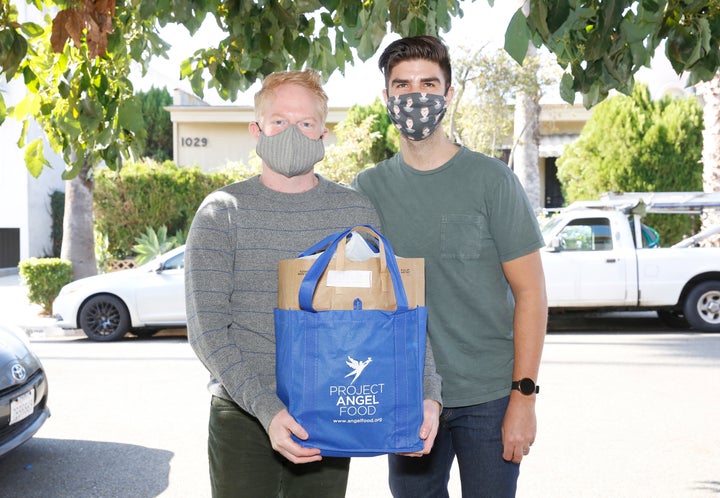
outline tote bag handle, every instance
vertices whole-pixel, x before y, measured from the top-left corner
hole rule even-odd
[[[322,275],[329,264],[332,257],[336,251],[340,242],[345,240],[348,234],[354,231],[360,231],[368,233],[378,239],[383,258],[386,262],[392,280],[396,303],[396,311],[401,312],[408,310],[408,302],[395,255],[388,241],[370,225],[358,225],[327,237],[306,251],[301,255],[309,255],[323,249],[327,245],[324,251],[313,264],[304,277],[299,290],[299,301],[300,309],[312,312],[316,312],[312,305],[312,300],[315,290]]]

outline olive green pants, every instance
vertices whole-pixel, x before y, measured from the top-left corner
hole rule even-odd
[[[232,402],[213,396],[211,402],[209,429],[208,450],[212,496],[216,498],[236,498],[240,497],[261,498],[340,498],[345,497],[350,459],[326,457],[321,461],[307,464],[293,464],[272,449],[269,438],[259,421]]]

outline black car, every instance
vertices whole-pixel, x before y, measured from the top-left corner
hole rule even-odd
[[[48,384],[46,374],[40,360],[30,349],[26,334],[17,328],[0,324],[0,457],[30,439],[40,428],[51,414],[47,405],[48,393]]]

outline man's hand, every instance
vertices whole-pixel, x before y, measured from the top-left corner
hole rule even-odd
[[[537,426],[535,411],[535,396],[525,396],[519,392],[513,391],[510,396],[509,404],[503,421],[502,430],[502,438],[504,449],[503,456],[504,460],[520,463],[523,457],[528,455],[530,448],[534,442],[536,436]]]
[[[423,450],[417,452],[405,453],[401,453],[403,456],[418,457],[429,454],[433,446],[439,427],[440,405],[437,401],[426,399],[423,404],[424,411],[423,422],[420,428],[419,435],[420,439],[424,440],[424,445]]]
[[[321,460],[320,450],[316,448],[303,448],[291,438],[291,434],[302,440],[306,440],[309,436],[306,430],[299,424],[295,420],[286,409],[282,409],[271,421],[268,428],[268,432],[272,448],[293,463],[300,464]]]

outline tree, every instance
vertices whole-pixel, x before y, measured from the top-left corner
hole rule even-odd
[[[380,98],[376,98],[372,104],[366,106],[358,105],[354,105],[348,110],[348,114],[344,121],[348,126],[359,126],[369,117],[373,117],[372,124],[369,131],[373,133],[377,133],[371,140],[368,162],[377,163],[393,156],[399,149],[400,136],[398,130],[392,123],[387,113],[386,107]],[[365,139],[370,139],[370,136],[366,136]]]
[[[632,92],[635,73],[644,66],[648,68],[657,48],[664,42],[666,56],[677,74],[689,73],[689,85],[712,79],[720,66],[720,2],[704,0],[588,0],[571,2],[567,0],[529,0],[529,12],[526,17],[520,8],[512,19],[507,30],[505,48],[520,64],[524,59],[530,41],[537,47],[544,46],[557,57],[557,62],[565,72],[560,88],[563,99],[573,104],[577,92],[582,94],[586,107],[591,107],[606,98],[612,89],[628,95]]]
[[[516,94],[514,113],[514,144],[510,158],[510,162],[516,175],[526,191],[530,204],[534,209],[538,210],[544,207],[540,190],[539,153],[540,131],[539,125],[541,89],[536,77],[528,78],[529,83],[520,88]],[[534,47],[532,46],[528,56],[536,59]],[[522,66],[526,68],[531,64],[526,63]]]
[[[382,141],[381,132],[375,130],[376,116],[368,115],[359,124],[347,119],[337,125],[334,130],[337,138],[337,143],[326,148],[326,157],[315,167],[318,173],[333,181],[348,185],[359,172],[375,164],[373,157],[373,145]]]
[[[563,192],[567,201],[596,199],[603,192],[631,192],[692,191],[701,190],[702,186],[702,109],[693,97],[677,98],[666,97],[652,102],[647,86],[637,84],[631,97],[622,95],[614,96],[599,104],[584,127],[579,139],[567,148],[558,162],[558,177],[563,186]],[[690,220],[671,214],[671,220],[663,220],[661,233],[664,240],[678,240],[696,229]]]
[[[140,101],[143,117],[145,122],[146,138],[142,140],[138,148],[139,157],[148,157],[159,162],[173,159],[173,132],[170,114],[165,108],[173,103],[172,98],[166,88],[160,89],[152,87],[149,91],[136,93]]]
[[[703,184],[707,192],[720,192],[720,72],[711,81],[698,84],[697,89],[703,103],[703,119],[704,123],[702,160],[703,164]],[[720,210],[708,211],[703,220],[703,228],[709,228],[720,223]],[[720,245],[720,236],[715,236],[714,241],[715,245]]]
[[[552,59],[545,53],[527,57],[523,65],[519,65],[502,50],[490,51],[485,46],[477,49],[462,48],[453,56],[455,96],[449,112],[449,134],[455,141],[488,155],[499,157],[503,149],[510,145],[511,152],[510,164],[518,175],[534,206],[540,207],[540,190],[538,160],[538,144],[539,100],[546,88],[558,82],[559,73]],[[517,128],[513,138],[513,123]]]
[[[455,94],[451,106],[448,110],[448,133],[452,139],[468,147],[491,156],[499,157],[503,147],[512,135],[512,112],[511,107],[514,90],[513,82],[516,75],[516,70],[522,67],[510,59],[504,51],[489,52],[485,46],[474,50],[462,46],[453,56],[453,66]]]
[[[582,95],[585,107],[589,108],[605,99],[613,89],[629,96],[634,86],[634,76],[641,67],[649,67],[656,50],[664,43],[664,53],[677,74],[688,73],[688,86],[713,81],[720,67],[720,3],[716,0],[589,0],[572,2],[565,0],[529,0],[530,8],[527,16],[519,9],[511,21],[506,36],[505,48],[519,63],[524,59],[530,40],[537,47],[543,45],[556,55],[558,63],[565,72],[560,86],[561,94],[567,102],[574,103],[577,91]],[[711,83],[699,85],[705,104],[706,122],[715,124],[707,128],[704,145],[708,149],[703,155],[705,191],[720,192],[720,160],[717,154],[717,145],[720,141],[720,94]]]

